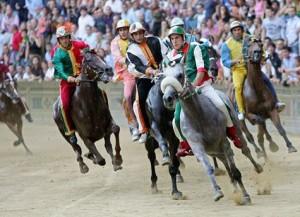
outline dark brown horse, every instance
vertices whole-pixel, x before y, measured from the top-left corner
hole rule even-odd
[[[270,118],[274,125],[277,129],[280,134],[284,139],[289,153],[296,152],[296,149],[289,140],[283,127],[280,120],[279,114],[275,106],[276,104],[276,100],[267,86],[265,85],[261,69],[261,63],[263,56],[263,45],[260,40],[253,39],[249,41],[249,46],[247,58],[247,68],[248,74],[244,84],[243,92],[244,102],[245,100],[246,118],[253,124],[258,124],[258,142],[262,149],[264,153],[264,157],[266,157],[266,154],[264,146],[264,135],[265,135],[270,144],[271,151],[277,151],[278,147],[268,132],[266,126],[266,119]],[[243,130],[246,135],[248,139],[254,141],[253,137],[250,133],[246,126],[245,121],[242,121]]]
[[[109,109],[108,100],[105,92],[98,87],[97,82],[102,81],[106,83],[110,80],[113,74],[112,68],[107,66],[103,60],[93,52],[86,50],[83,53],[84,57],[80,77],[81,81],[79,86],[77,86],[72,98],[71,107],[71,116],[76,130],[79,135],[90,152],[84,156],[92,160],[96,164],[103,165],[107,164],[105,160],[98,151],[94,143],[100,139],[104,138],[105,142],[105,148],[111,157],[113,166],[115,171],[121,169],[122,159],[120,152],[121,150],[119,140],[119,133],[120,129],[118,125],[116,125],[112,117]],[[81,173],[87,173],[89,169],[83,161],[81,147],[77,144],[71,144],[68,137],[64,132],[64,127],[62,115],[60,111],[60,101],[58,98],[54,105],[53,117],[61,133],[66,140],[70,144],[77,155],[77,160],[79,163]],[[116,155],[114,156],[110,137],[113,132],[115,136],[116,143],[115,147]]]
[[[27,106],[21,102],[21,99],[19,100],[15,103],[13,101],[18,98],[16,97],[14,88],[8,79],[7,81],[3,81],[0,91],[0,122],[4,122],[9,128],[17,137],[19,139],[14,142],[14,146],[17,146],[22,143],[27,153],[31,154],[31,152],[25,143],[22,132],[23,123],[22,120],[22,115],[26,114],[25,113],[25,109],[24,106]]]

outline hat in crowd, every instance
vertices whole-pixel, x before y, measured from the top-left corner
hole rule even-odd
[[[116,26],[116,30],[117,29],[125,27],[128,27],[128,29],[130,25],[128,20],[126,19],[122,19],[118,21]]]
[[[171,22],[170,26],[171,28],[175,26],[184,26],[184,21],[180,18],[178,17],[176,17],[172,19]]]
[[[231,21],[230,27],[230,31],[231,31],[235,28],[239,27],[243,29],[244,29],[244,28],[241,22],[239,21],[233,21],[232,23]]]
[[[134,23],[130,25],[129,32],[131,34],[138,32],[142,30],[142,31],[146,31],[142,24],[139,22],[134,22]]]

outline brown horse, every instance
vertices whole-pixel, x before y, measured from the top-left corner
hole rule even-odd
[[[25,143],[22,132],[23,123],[22,120],[22,115],[26,114],[25,113],[25,109],[24,106],[28,106],[21,102],[21,99],[17,101],[17,103],[12,102],[18,97],[15,95],[15,91],[12,85],[9,80],[5,80],[2,84],[0,91],[0,122],[4,122],[15,135],[17,136],[18,140],[17,140],[13,143],[15,147],[22,143],[25,149],[28,154],[31,154],[31,152]]]
[[[258,142],[262,149],[264,153],[263,154],[266,159],[266,154],[264,146],[264,134],[269,142],[271,151],[278,151],[278,146],[272,139],[266,128],[266,124],[265,120],[270,118],[276,128],[284,139],[289,153],[296,152],[296,149],[289,140],[283,127],[280,120],[279,114],[275,106],[276,104],[276,100],[269,89],[265,84],[263,80],[263,75],[261,69],[261,63],[263,56],[263,45],[260,40],[253,39],[249,41],[249,48],[247,54],[247,68],[248,74],[244,84],[243,92],[244,102],[245,100],[246,118],[253,124],[258,124]],[[255,141],[246,126],[245,121],[242,121],[243,130],[247,138],[253,141]]]
[[[77,86],[72,98],[71,107],[71,116],[76,130],[79,135],[90,152],[84,156],[92,160],[95,164],[103,165],[107,164],[105,160],[98,151],[94,143],[100,139],[104,138],[105,142],[105,148],[111,157],[113,166],[115,171],[121,169],[122,159],[120,152],[121,150],[119,140],[119,133],[120,129],[118,125],[116,125],[112,117],[109,109],[108,100],[105,92],[98,87],[97,82],[102,80],[105,84],[110,80],[113,74],[111,67],[107,66],[103,60],[93,52],[86,50],[83,53],[84,57],[80,76],[81,84]],[[81,173],[87,173],[89,169],[83,161],[81,148],[77,143],[73,144],[70,142],[68,136],[65,135],[64,130],[63,118],[61,113],[59,97],[54,104],[53,117],[61,133],[66,140],[71,145],[77,156]],[[110,136],[114,132],[116,144],[115,147],[116,154],[114,157]]]

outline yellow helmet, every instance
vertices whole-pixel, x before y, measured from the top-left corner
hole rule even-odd
[[[61,26],[57,28],[56,33],[56,37],[57,39],[61,37],[70,36],[71,34],[72,33],[68,32],[66,27],[65,26]]]
[[[128,20],[126,19],[122,19],[118,21],[116,26],[116,30],[118,30],[120,28],[124,27],[128,27],[128,29],[130,25]]]
[[[141,30],[146,31],[142,24],[140,22],[136,22],[132,24],[131,24],[129,29],[129,33],[132,34],[136,32],[141,31]]]

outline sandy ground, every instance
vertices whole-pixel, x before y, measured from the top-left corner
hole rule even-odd
[[[34,155],[30,156],[25,154],[23,147],[12,147],[14,137],[4,125],[0,125],[0,217],[91,217],[95,216],[126,217],[138,216],[142,217],[209,216],[235,216],[244,217],[249,216],[253,217],[266,216],[275,217],[300,216],[300,160],[299,153],[288,154],[282,139],[274,134],[274,137],[281,147],[278,153],[270,153],[270,163],[265,165],[265,172],[261,175],[256,175],[251,164],[235,149],[237,165],[242,172],[244,183],[252,199],[252,206],[237,206],[232,199],[232,187],[227,176],[218,177],[218,181],[225,194],[224,198],[218,202],[213,202],[211,187],[205,174],[199,163],[192,156],[185,160],[186,167],[181,170],[186,182],[179,184],[179,188],[184,194],[187,200],[177,201],[172,200],[170,194],[171,188],[167,167],[157,166],[158,179],[158,186],[161,191],[161,194],[151,194],[150,187],[150,175],[149,164],[144,146],[130,141],[129,135],[126,129],[122,129],[121,141],[124,164],[122,171],[114,172],[108,155],[105,151],[102,142],[96,144],[108,163],[105,167],[95,165],[87,159],[84,159],[90,169],[89,173],[82,175],[79,170],[74,154],[70,146],[63,141],[54,125],[34,125],[26,124],[24,131],[25,138]],[[257,195],[257,190],[261,187],[269,187],[272,187],[272,195]],[[300,137],[290,137],[296,148],[300,151]],[[157,151],[159,160],[162,155]]]

